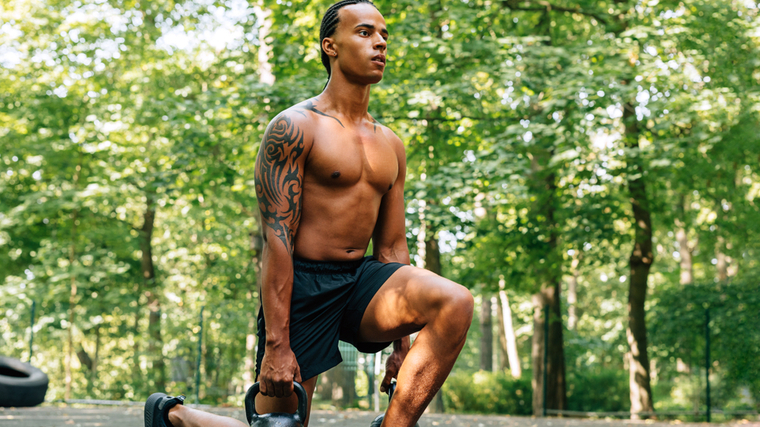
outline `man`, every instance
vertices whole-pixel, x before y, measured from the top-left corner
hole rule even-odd
[[[257,369],[260,392],[255,399],[258,413],[295,412],[297,399],[293,391],[293,380],[300,382],[309,394],[309,409],[318,374],[340,363],[338,339],[354,344],[361,352],[376,352],[393,342],[393,353],[389,356],[380,390],[385,391],[394,377],[399,384],[384,419],[383,426],[413,426],[445,380],[463,346],[472,317],[473,298],[467,289],[428,271],[410,266],[406,240],[403,196],[406,162],[403,144],[393,132],[376,122],[367,112],[371,85],[381,81],[385,67],[388,34],[384,18],[368,0],[347,0],[332,5],[325,14],[320,32],[322,59],[330,78],[323,94],[287,109],[273,119],[266,130],[256,164],[256,190],[263,224],[264,246]],[[180,406],[181,400],[157,392],[146,402],[146,426],[241,426],[241,422]],[[373,257],[364,257],[371,238],[373,245]],[[419,332],[412,348],[408,334]]]

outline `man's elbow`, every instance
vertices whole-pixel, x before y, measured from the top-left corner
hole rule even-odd
[[[269,253],[269,256],[286,257],[292,257],[292,251],[288,239],[284,239],[273,232],[266,229],[262,234],[263,238],[263,250]]]
[[[405,243],[403,246],[399,245],[394,246],[390,246],[382,249],[378,252],[376,256],[381,262],[385,263],[396,262],[409,265],[410,263],[410,257],[408,248]]]

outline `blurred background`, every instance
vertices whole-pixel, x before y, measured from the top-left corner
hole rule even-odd
[[[369,112],[401,137],[407,147],[407,238],[414,263],[470,287],[478,302],[467,344],[451,376],[430,407],[433,411],[548,415],[603,411],[612,415],[697,420],[757,417],[760,401],[760,26],[755,0],[478,0],[376,1],[391,34],[385,79],[373,88]],[[253,181],[254,161],[265,126],[282,109],[320,93],[327,79],[319,56],[318,31],[322,14],[332,2],[216,0],[3,0],[0,13],[0,353],[28,361],[51,376],[47,401],[85,399],[139,401],[156,391],[187,395],[212,405],[238,405],[253,376],[261,237]],[[363,355],[345,346],[343,365],[321,376],[316,407],[376,409],[383,354]]]

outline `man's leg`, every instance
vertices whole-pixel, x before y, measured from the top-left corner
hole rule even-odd
[[[466,288],[426,270],[407,266],[395,272],[373,297],[362,318],[359,336],[360,341],[375,342],[385,342],[395,340],[420,330],[398,373],[398,385],[382,425],[413,427],[449,374],[466,340],[466,335],[472,320],[474,302],[471,293]]]
[[[239,420],[190,408],[183,405],[176,405],[169,410],[168,417],[171,424],[175,427],[185,426],[190,427],[210,426],[219,427],[247,427],[247,424]]]
[[[231,418],[205,412],[181,405],[177,405],[170,409],[168,414],[169,420],[174,427],[248,427],[244,422]],[[277,398],[264,396],[259,393],[256,397],[256,409],[259,414],[276,412],[295,413],[297,409],[297,405],[298,401],[295,393],[288,398]],[[303,382],[302,384],[308,395],[307,412],[307,416],[303,426],[308,426],[312,396],[315,388],[317,376]]]

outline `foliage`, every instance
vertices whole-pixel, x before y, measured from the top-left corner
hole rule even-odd
[[[628,388],[628,374],[625,370],[594,367],[586,369],[572,370],[568,376],[568,409],[578,411],[594,412],[598,411],[602,412],[625,411],[630,410],[630,401],[627,396]]]
[[[530,365],[531,296],[551,278],[578,277],[578,328],[565,332],[569,405],[582,410],[628,408],[624,380],[627,265],[633,228],[626,184],[635,162],[644,162],[657,258],[650,277],[649,323],[658,379],[654,398],[678,390],[676,358],[698,365],[703,347],[701,321],[706,303],[713,316],[715,373],[729,405],[742,386],[758,401],[760,374],[751,362],[758,355],[756,303],[751,280],[760,265],[759,209],[760,171],[760,25],[756,1],[648,0],[637,2],[440,0],[431,2],[377,0],[391,31],[386,78],[373,89],[370,113],[404,139],[408,155],[407,218],[410,249],[418,263],[421,243],[432,237],[441,241],[444,274],[478,293],[493,293],[502,279],[511,297],[523,366]],[[205,306],[200,396],[207,403],[235,402],[245,383],[246,337],[256,330],[258,223],[252,181],[253,161],[264,126],[276,112],[321,91],[325,81],[317,44],[319,20],[330,1],[249,3],[236,0],[57,1],[9,0],[0,5],[0,341],[0,352],[26,359],[30,302],[38,303],[33,361],[53,378],[50,398],[62,398],[67,331],[74,332],[73,397],[141,400],[155,389],[151,369],[156,356],[168,360],[168,392],[193,393],[200,311]],[[530,409],[530,384],[501,374],[476,373],[479,334],[474,323],[464,353],[445,388],[450,410],[525,414]],[[153,208],[157,214],[151,243],[156,280],[146,281],[142,271],[145,214]],[[679,286],[684,250],[675,235],[683,227],[693,249],[692,270],[699,285]],[[157,344],[148,337],[150,289],[157,288],[163,342]],[[626,107],[641,130],[638,150],[629,149],[622,137]],[[262,79],[268,62],[276,79],[272,86]],[[602,395],[604,381],[616,391]],[[731,283],[714,282],[725,272]]]
[[[532,391],[529,374],[519,379],[512,378],[508,373],[494,373],[482,371],[478,371],[474,373],[456,372],[449,377],[443,388],[445,405],[448,411],[462,413],[487,413],[521,415],[530,415],[532,411],[531,402]]]
[[[658,303],[652,313],[652,347],[664,363],[675,364],[676,358],[693,367],[705,366],[706,323],[709,309],[709,327],[711,370],[720,380],[723,388],[736,392],[741,387],[748,387],[753,396],[757,396],[760,391],[760,369],[757,365],[757,356],[760,352],[760,315],[760,298],[757,281],[748,277],[743,280],[726,284],[704,283],[686,287],[665,289],[658,293]]]

